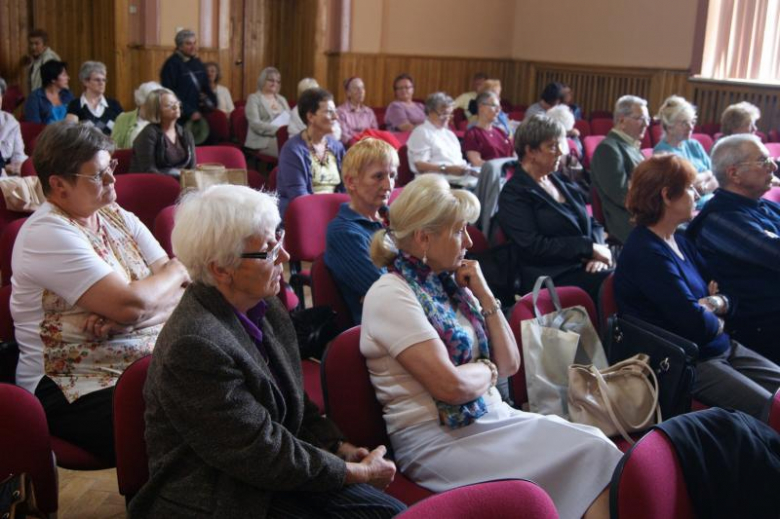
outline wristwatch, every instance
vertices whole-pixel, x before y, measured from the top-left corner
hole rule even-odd
[[[494,298],[494,305],[492,308],[486,309],[483,308],[481,312],[482,316],[486,318],[497,313],[497,312],[501,310],[502,306],[501,307],[501,302],[498,298]]]
[[[445,173],[446,171],[446,167],[448,167],[444,164],[440,164],[439,169],[441,173]]]

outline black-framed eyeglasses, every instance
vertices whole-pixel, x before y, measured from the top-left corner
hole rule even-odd
[[[275,263],[283,247],[285,230],[279,230],[276,234],[276,244],[270,251],[256,252],[252,252],[242,253],[239,257],[247,259],[257,259],[270,261]]]
[[[118,159],[112,159],[107,167],[100,171],[94,175],[76,174],[72,176],[87,178],[92,182],[98,184],[102,183],[105,177],[110,174],[114,175],[113,174],[116,169],[118,165]]]

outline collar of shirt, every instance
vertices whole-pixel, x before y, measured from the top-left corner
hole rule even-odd
[[[176,49],[175,54],[177,54],[184,62],[188,62],[192,57],[186,55],[180,51]]]
[[[754,208],[758,208],[762,206],[765,200],[761,199],[756,200],[722,188],[718,188],[716,191],[717,196],[723,199],[724,198],[730,202],[745,205]]]
[[[105,97],[101,96],[97,106],[102,108],[104,109],[108,107],[108,104]],[[90,107],[88,100],[85,94],[81,94],[83,95],[80,98],[80,106],[83,107],[85,106]]]
[[[629,135],[622,131],[614,127],[611,131],[620,138],[637,149],[641,149],[641,141],[635,139]]]
[[[245,314],[233,307],[233,310],[245,330],[261,350],[262,355],[267,358],[267,354],[261,346],[263,341],[262,320],[268,308],[268,304],[264,301],[260,301],[256,306],[252,308]]]
[[[340,216],[347,220],[359,222],[368,225],[375,227],[378,231],[383,225],[382,222],[370,219],[363,215],[353,210],[349,205],[349,203],[343,203],[340,209]]]

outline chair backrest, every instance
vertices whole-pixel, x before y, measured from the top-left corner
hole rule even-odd
[[[599,118],[596,119],[592,119],[590,122],[591,135],[602,135],[606,136],[610,132],[614,125],[613,119]]]
[[[25,154],[32,156],[38,135],[45,129],[46,125],[41,123],[21,121],[20,124],[20,128],[25,149]]]
[[[292,200],[288,206],[284,217],[285,239],[285,248],[290,255],[290,262],[312,261],[325,251],[327,225],[336,216],[342,203],[349,202],[349,195],[342,193],[334,193],[332,194],[316,194],[300,196]]]
[[[166,252],[169,257],[174,257],[172,249],[171,236],[174,224],[174,215],[176,207],[175,205],[171,205],[162,209],[155,218],[152,231],[154,236]]]
[[[464,109],[459,107],[453,111],[453,122],[456,127],[459,128],[463,122],[469,123],[468,122]]]
[[[31,176],[37,176],[37,173],[34,167],[33,161],[31,157],[25,160],[22,164],[20,174],[22,177]]]
[[[614,289],[614,272],[611,272],[604,280],[599,290],[599,305],[601,329],[603,333],[606,333],[608,321],[609,317],[617,313],[618,309]]]
[[[601,224],[605,227],[605,217],[603,211],[603,206],[598,191],[595,186],[591,186],[591,202],[593,217]]]
[[[640,150],[643,155],[645,159],[651,158],[653,156],[654,150],[653,148],[649,147],[645,148],[641,148],[641,150]]]
[[[556,287],[556,291],[559,297],[562,309],[580,305],[585,308],[594,327],[598,331],[600,329],[595,304],[587,293],[579,287]],[[516,340],[522,359],[522,338],[520,326],[521,321],[535,318],[533,306],[533,294],[529,293],[522,297],[515,305],[510,317],[509,323]],[[510,385],[516,405],[521,405],[528,401],[524,364],[521,363],[521,368],[510,380]],[[543,316],[556,310],[548,291],[543,289],[539,295],[537,306]]]
[[[663,135],[663,128],[661,124],[657,122],[653,122],[647,130],[646,133],[649,133],[651,138],[651,147],[653,147],[659,143],[662,139]]]
[[[473,254],[477,254],[488,251],[490,247],[489,243],[483,232],[480,229],[473,225],[467,225],[467,231],[473,243],[472,247],[468,251]]]
[[[507,114],[509,119],[512,120],[517,121],[521,121],[524,119],[525,115],[525,111],[512,111]]]
[[[590,124],[587,120],[583,119],[575,120],[574,128],[580,132],[580,139],[583,139],[588,136],[592,134]]]
[[[768,133],[768,142],[771,143],[775,143],[780,142],[780,131],[779,133],[777,129],[770,129]]]
[[[663,519],[668,518],[683,519],[694,518],[694,513],[680,464],[673,446],[665,434],[658,430],[652,430],[643,437],[627,452],[614,472],[610,488],[610,512],[613,519]]]
[[[326,411],[326,415],[336,423],[352,444],[373,448],[381,444],[390,446],[382,413],[382,408],[376,398],[364,357],[360,351],[360,325],[342,333],[331,342],[322,360],[322,380]]]
[[[266,183],[266,188],[268,191],[275,192],[277,188],[278,166],[275,166],[271,171],[269,175],[268,174],[268,179]]]
[[[389,198],[388,205],[390,205],[396,200],[403,190],[403,187],[395,187],[391,193]]]
[[[153,229],[155,219],[161,210],[176,203],[181,191],[180,183],[172,177],[166,175],[151,173],[129,173],[116,177],[116,183],[117,203],[126,210],[135,214],[149,229]]]
[[[766,133],[757,130],[755,133],[755,135],[759,137],[762,142],[762,143],[766,143],[769,141]]]
[[[289,138],[288,126],[283,124],[277,131],[276,136],[277,144],[277,148],[281,153],[282,148]]]
[[[2,97],[2,110],[11,113],[13,113],[17,107],[24,103],[25,97],[21,89],[18,85],[9,85]]]
[[[780,158],[780,143],[772,142],[770,142],[765,144],[769,153],[772,158]]]
[[[246,118],[244,106],[236,106],[230,115],[230,123],[232,130],[233,137],[240,146],[243,147],[248,133],[248,122]]]
[[[196,154],[196,160],[197,164],[215,163],[220,164],[229,169],[247,169],[247,164],[245,156],[241,150],[233,146],[200,146],[195,148]]]
[[[127,174],[130,172],[130,168],[133,156],[133,151],[132,147],[127,149],[117,149],[113,152],[112,157],[118,160],[118,164],[116,169],[114,172],[114,176]]]
[[[606,110],[592,110],[589,115],[591,122],[595,119],[606,119],[613,120],[613,112]]]
[[[584,149],[583,166],[587,169],[589,169],[591,159],[596,149],[601,142],[605,137],[604,135],[594,135],[592,134],[582,140]]]
[[[780,187],[771,187],[762,197],[763,198],[780,204]]]
[[[403,187],[414,179],[414,174],[411,169],[409,161],[407,144],[405,144],[398,150],[399,160],[398,175],[396,185],[399,187]]]
[[[129,497],[135,495],[146,482],[149,476],[148,467],[148,459],[144,434],[145,428],[144,414],[145,410],[145,402],[143,396],[143,390],[151,357],[148,355],[136,361],[127,368],[120,377],[116,384],[113,398],[113,413],[117,479],[120,494]]]
[[[14,330],[13,321],[10,310],[11,284],[0,287],[0,342],[10,341],[14,339]]]
[[[371,107],[375,114],[377,120],[377,124],[379,129],[386,129],[384,117],[385,117],[386,107]]]
[[[58,506],[58,486],[57,475],[52,456],[52,450],[46,417],[40,402],[35,396],[24,389],[13,385],[0,383],[0,451],[0,477],[4,478],[10,474],[28,473],[34,482],[37,503],[42,512],[49,514],[56,513]]]
[[[16,238],[22,226],[28,218],[24,217],[13,221],[7,224],[0,235],[0,286],[10,285],[12,274],[12,264],[11,259]]]
[[[705,151],[709,154],[714,144],[714,142],[711,136],[707,134],[703,133],[693,133],[692,138],[696,140],[701,144]]]
[[[397,516],[400,519],[429,519],[433,518],[466,519],[477,517],[496,519],[557,519],[559,515],[551,498],[542,488],[532,482],[524,480],[495,480],[456,488],[427,498],[417,503]]]
[[[341,294],[337,283],[324,260],[324,255],[320,255],[314,261],[311,268],[312,286],[312,299],[314,306],[329,306],[336,314],[336,321],[339,329],[345,330],[355,325],[352,318],[350,310],[343,298]]]
[[[219,109],[207,112],[205,116],[209,126],[209,141],[218,143],[230,142],[230,126],[228,118],[226,114]]]
[[[713,137],[716,142],[717,140],[716,134],[720,132],[720,123],[716,122],[704,123],[700,125],[700,133],[706,133]]]

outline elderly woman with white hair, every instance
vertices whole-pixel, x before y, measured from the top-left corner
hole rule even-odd
[[[721,126],[720,131],[726,136],[737,134],[755,134],[757,130],[756,122],[760,119],[761,115],[759,108],[748,102],[744,101],[729,106],[724,110],[721,116]]]
[[[78,76],[84,88],[82,96],[78,99],[73,99],[68,105],[66,119],[72,122],[82,121],[91,123],[107,135],[111,134],[115,120],[123,110],[118,101],[104,97],[107,79],[107,69],[103,63],[94,61],[86,61],[81,66]]]
[[[248,148],[273,157],[279,157],[279,152],[276,137],[276,133],[281,126],[288,125],[291,115],[287,100],[279,92],[281,85],[281,75],[277,68],[267,67],[261,71],[258,78],[257,91],[248,97],[245,112],[248,123],[248,131],[244,145]]]
[[[193,280],[160,334],[151,361],[144,390],[146,405],[146,437],[150,474],[146,484],[130,503],[130,514],[135,517],[355,517],[390,518],[405,506],[380,491],[394,479],[395,464],[384,459],[386,448],[382,445],[372,451],[349,444],[330,419],[323,417],[304,393],[296,334],[288,313],[277,297],[284,262],[290,258],[283,246],[283,231],[277,229],[281,221],[274,196],[240,186],[221,185],[186,195],[177,208],[172,236],[173,249]]]
[[[304,122],[298,110],[291,110],[291,114],[289,123],[287,126],[288,136],[291,137],[299,134],[305,130],[307,126]],[[313,78],[303,78],[297,85],[298,98],[300,98],[305,91],[314,88],[319,88],[319,83]],[[340,140],[342,133],[338,120],[334,121],[331,134],[335,139]]]
[[[19,175],[22,163],[27,159],[24,149],[24,144],[19,123],[12,114],[5,111],[0,111],[0,170],[13,175]],[[0,77],[0,107],[2,104],[2,99],[7,89],[7,85],[4,79]]]
[[[151,92],[162,88],[160,84],[153,81],[142,83],[135,91],[134,94],[134,100],[136,105],[136,109],[119,114],[114,122],[114,124],[111,134],[117,149],[127,149],[132,148],[134,140],[149,122],[146,118],[143,112],[143,106],[148,96]]]
[[[488,480],[523,477],[537,482],[552,498],[562,518],[608,517],[607,487],[622,452],[597,428],[571,423],[559,417],[522,412],[504,403],[495,387],[498,378],[514,375],[520,367],[520,354],[512,332],[476,261],[464,259],[468,248],[473,246],[466,227],[477,218],[480,210],[476,197],[466,190],[452,189],[440,175],[423,175],[409,184],[389,208],[389,228],[375,233],[370,252],[375,265],[389,270],[373,285],[365,297],[360,343],[384,417],[399,469],[412,480],[436,492]]]
[[[659,110],[658,118],[661,122],[664,134],[662,139],[654,148],[654,154],[672,153],[686,159],[692,163],[697,172],[697,178],[694,187],[702,197],[697,203],[697,207],[701,207],[710,197],[703,196],[711,193],[718,187],[718,183],[712,172],[712,165],[708,154],[697,140],[692,138],[693,130],[696,123],[696,108],[681,96],[672,96],[666,99]]]
[[[407,142],[408,156],[411,169],[415,174],[432,173],[444,174],[449,182],[467,185],[476,185],[476,178],[469,179],[469,167],[463,156],[460,143],[457,137],[448,127],[454,111],[454,103],[452,98],[443,92],[435,92],[426,99],[425,108],[426,118],[424,122],[413,130]]]

